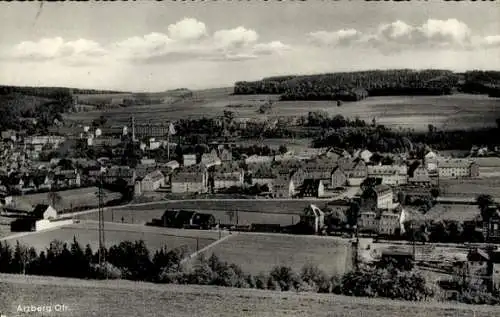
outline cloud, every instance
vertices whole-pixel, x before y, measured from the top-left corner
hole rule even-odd
[[[80,58],[84,59],[103,56],[107,51],[96,42],[84,39],[80,39],[73,41],[64,41],[64,39],[60,37],[56,37],[54,38],[43,38],[36,42],[30,41],[25,41],[15,45],[3,58],[8,58],[26,60],[44,61],[65,58]]]
[[[364,32],[358,30],[352,29],[332,31],[317,31],[308,34],[310,40],[318,46],[328,46],[332,45],[340,47],[348,47],[357,46],[374,47],[383,50],[420,49],[438,48],[449,49],[470,49],[477,48],[477,45],[487,47],[496,46],[499,42],[499,36],[495,35],[484,37],[478,35],[474,35],[471,29],[463,22],[456,19],[439,20],[433,19],[429,19],[420,25],[411,25],[400,20],[395,21],[391,23],[383,24]]]
[[[291,47],[279,41],[260,43],[257,31],[240,26],[230,29],[217,30],[213,34],[209,34],[204,23],[191,18],[186,18],[176,23],[168,25],[166,32],[154,32],[140,36],[135,36],[104,45],[90,40],[80,39],[73,41],[67,41],[60,37],[45,39],[35,42],[22,42],[15,46],[5,58],[36,62],[44,60],[54,60],[75,65],[86,65],[90,63],[100,63],[117,61],[142,64],[147,63],[166,63],[187,60],[209,60],[213,61],[226,60],[242,60],[253,59],[268,55],[279,54],[290,49]]]
[[[216,31],[213,36],[214,41],[217,46],[224,48],[235,48],[246,47],[251,44],[255,43],[258,39],[258,34],[253,30],[249,30],[241,26],[233,29],[223,30]]]
[[[487,47],[499,47],[500,45],[500,35],[495,35],[491,36],[487,36],[482,39],[482,46]]]
[[[184,18],[184,19],[174,24],[168,25],[168,34],[172,39],[177,40],[195,40],[199,39],[203,37],[207,34],[207,29],[204,23],[192,18]]]
[[[313,32],[309,33],[310,40],[314,43],[327,46],[334,45],[349,45],[359,40],[361,36],[360,32],[354,29],[342,29],[340,30],[331,32],[325,31],[321,31]]]

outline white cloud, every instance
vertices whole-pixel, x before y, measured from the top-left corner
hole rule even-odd
[[[354,42],[360,39],[361,33],[354,29],[341,29],[341,30],[330,32],[326,31],[322,31],[312,32],[308,34],[312,42],[322,45],[328,46],[331,45],[349,45]]]
[[[83,39],[79,39],[72,41],[66,41],[60,37],[55,37],[53,38],[43,38],[38,41],[24,41],[14,46],[13,48],[2,55],[2,59],[18,59],[28,61],[47,61],[56,59],[68,61],[80,59],[83,64],[93,59],[104,56],[107,52],[99,43],[89,40]]]
[[[213,36],[213,40],[218,47],[227,48],[232,48],[245,47],[258,41],[258,34],[254,30],[250,30],[240,26],[234,29],[222,30],[216,31]]]
[[[234,60],[253,59],[266,55],[278,54],[291,48],[278,40],[265,43],[258,42],[259,36],[256,31],[240,26],[235,28],[219,30],[209,35],[204,23],[190,18],[186,18],[167,27],[167,33],[155,32],[141,36],[135,36],[102,46],[96,42],[84,39],[80,39],[72,41],[67,41],[60,37],[49,39],[42,39],[37,42],[22,42],[15,46],[6,57],[10,59],[22,59],[26,61],[54,60],[75,65],[94,63],[99,63],[103,64],[116,61],[120,62],[126,61],[132,63],[162,63],[175,62],[183,60]]]
[[[195,40],[199,39],[203,37],[207,34],[207,29],[204,23],[192,18],[184,18],[184,19],[174,24],[168,25],[168,34],[172,39],[179,40]]]
[[[500,35],[495,35],[491,36],[487,36],[483,38],[481,44],[485,47],[499,47],[500,45]]]
[[[499,40],[496,35],[484,37],[478,35],[474,35],[471,29],[463,22],[456,19],[438,20],[434,19],[430,19],[419,25],[411,25],[403,21],[398,20],[394,22],[386,24],[382,24],[370,30],[363,32],[354,29],[333,31],[320,31],[309,33],[310,39],[318,45],[323,46],[327,45],[350,46],[358,45],[375,47],[384,50],[400,50],[406,48],[418,49],[433,48],[460,49],[471,49],[475,48],[477,44],[487,47],[496,46]]]

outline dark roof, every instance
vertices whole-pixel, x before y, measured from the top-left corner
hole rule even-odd
[[[392,191],[391,187],[387,185],[377,185],[374,187],[374,191],[378,194],[383,193],[388,191]]]
[[[36,205],[32,212],[30,214],[34,217],[39,218],[43,218],[43,214],[49,207],[49,205],[43,204],[39,204],[37,205]]]
[[[308,188],[312,188],[316,189],[318,188],[321,181],[322,180],[316,179],[305,179],[302,186],[304,189]]]
[[[470,251],[467,256],[468,261],[486,261],[490,260],[490,257],[487,251],[477,248]]]

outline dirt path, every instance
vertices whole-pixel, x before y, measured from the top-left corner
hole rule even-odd
[[[200,254],[206,251],[224,241],[228,239],[233,236],[238,235],[234,233],[225,236],[220,239],[193,253],[188,256],[181,261],[181,264],[186,262],[189,260],[194,258]]]

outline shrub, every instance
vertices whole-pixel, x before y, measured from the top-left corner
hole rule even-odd
[[[300,279],[293,271],[290,267],[284,266],[277,266],[272,270],[270,274],[270,278],[274,281],[278,283],[279,287],[282,291],[288,291],[292,290],[297,289],[300,283]]]
[[[109,262],[105,262],[101,264],[92,264],[90,268],[90,272],[91,278],[100,279],[119,279],[122,277],[122,273],[120,269],[114,266],[110,263]]]
[[[261,273],[254,277],[255,283],[255,287],[258,289],[263,289],[261,290],[267,289],[268,281],[268,277],[265,276],[265,274]]]
[[[309,285],[313,290],[317,292],[321,289],[329,288],[328,282],[328,278],[325,272],[319,269],[317,265],[307,264],[301,269],[300,280],[301,280]]]

